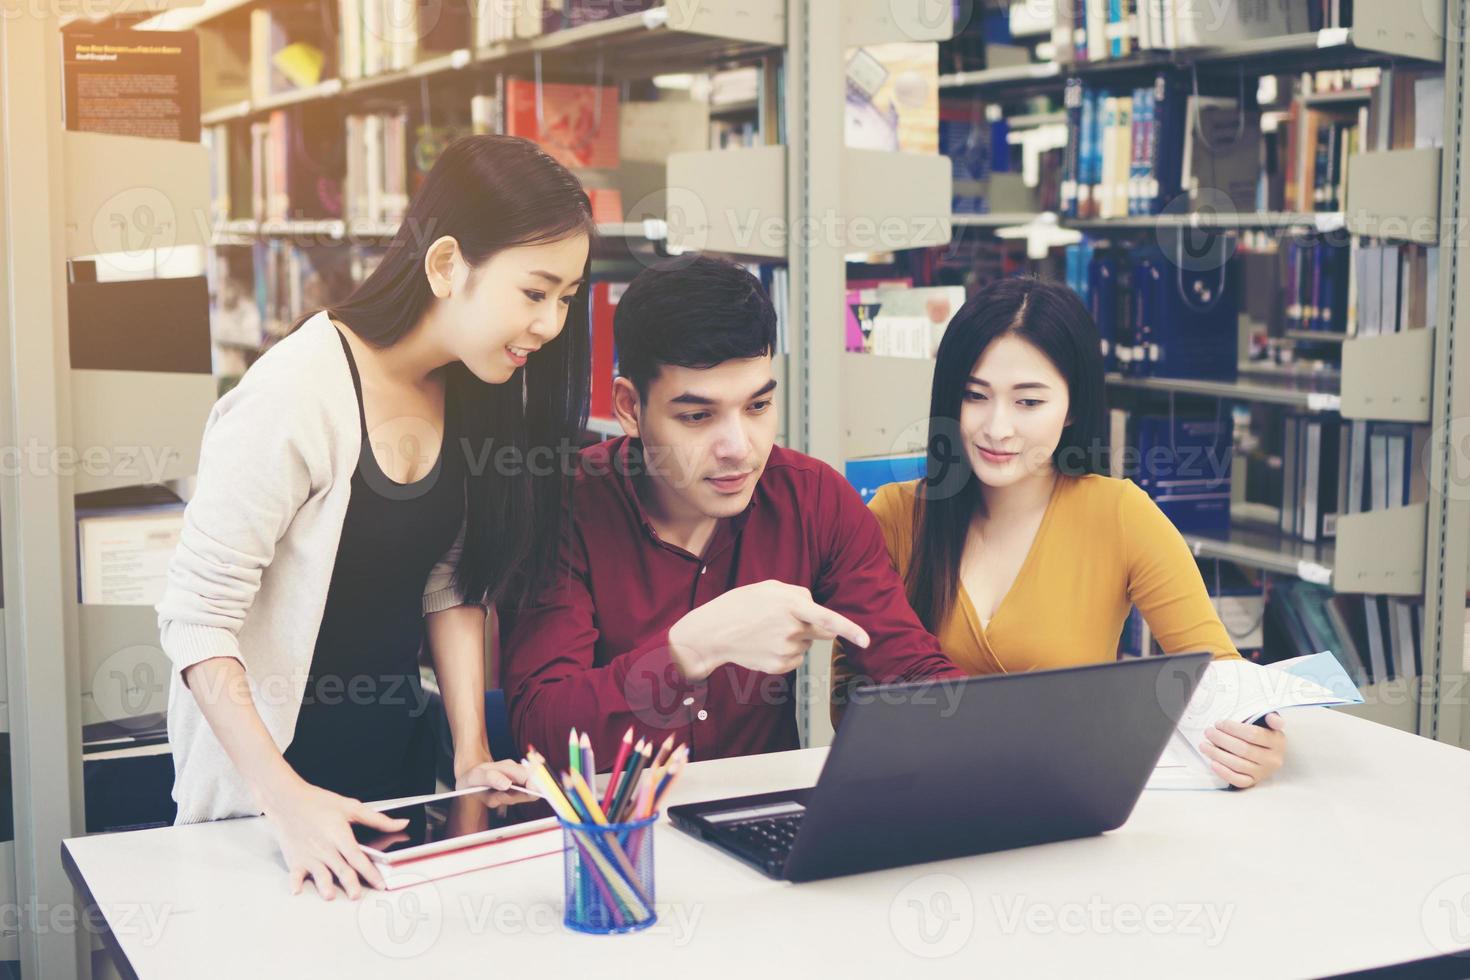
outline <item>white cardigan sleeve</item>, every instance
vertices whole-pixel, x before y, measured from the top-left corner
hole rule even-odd
[[[262,360],[214,406],[205,425],[195,492],[185,510],[180,540],[169,566],[164,596],[156,606],[162,648],[179,671],[209,658],[232,657],[243,662],[237,637],[259,589],[263,571],[272,562],[277,543],[314,489],[329,480],[331,451],[325,420],[288,371],[274,370]]]
[[[454,575],[462,552],[467,526],[467,520],[462,524],[455,541],[431,570],[426,583],[422,609],[425,615],[466,604],[466,599],[454,583]]]

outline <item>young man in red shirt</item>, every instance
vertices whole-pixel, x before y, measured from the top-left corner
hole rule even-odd
[[[614,386],[614,411],[626,434],[582,451],[575,492],[575,516],[556,576],[524,610],[506,612],[501,674],[518,749],[531,744],[559,766],[565,764],[568,729],[588,732],[598,759],[609,766],[628,726],[660,742],[672,732],[696,760],[798,748],[795,672],[812,641],[842,637],[861,676],[879,684],[939,676],[962,677],[912,611],[889,559],[880,529],[852,487],[825,462],[774,445],[777,431],[776,313],[758,280],[734,263],[706,257],[684,258],[641,272],[620,299],[614,322],[620,375]]]

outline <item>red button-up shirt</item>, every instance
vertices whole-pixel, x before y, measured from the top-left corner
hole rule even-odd
[[[661,540],[647,519],[628,472],[642,463],[637,444],[623,437],[584,449],[575,494],[575,518],[563,548],[557,579],[518,615],[506,616],[501,672],[518,749],[533,745],[557,767],[565,767],[567,733],[573,727],[589,733],[600,768],[609,768],[627,727],[660,743],[670,733],[688,745],[695,760],[798,748],[796,673],[770,675],[724,663],[702,682],[686,682],[670,658],[668,630],[687,612],[734,588],[771,579],[807,587],[816,601],[859,624],[870,635],[870,647],[850,653],[857,672],[880,683],[963,675],[941,652],[908,604],[879,527],[855,491],[833,468],[811,457],[775,446],[746,511],[719,523],[702,558]]]

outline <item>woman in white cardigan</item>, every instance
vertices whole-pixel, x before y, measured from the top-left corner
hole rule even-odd
[[[456,783],[504,789],[524,779],[516,762],[491,760],[485,733],[483,655],[486,604],[517,601],[550,569],[570,501],[567,460],[586,411],[589,253],[595,229],[587,196],[574,176],[527,140],[480,135],[451,144],[431,170],[381,264],[344,303],[309,316],[258,360],[212,411],[205,428],[198,479],[158,613],[162,647],[173,662],[168,721],[176,768],[177,823],[265,813],[282,850],[292,894],[310,878],[324,899],[382,881],[354,839],[353,823],[386,832],[401,829],[363,801],[432,791],[434,766],[416,659],[426,636],[452,734]]]

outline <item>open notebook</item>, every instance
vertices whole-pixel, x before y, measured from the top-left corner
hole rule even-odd
[[[1363,698],[1332,652],[1322,652],[1261,666],[1244,660],[1216,660],[1209,664],[1148,783],[1148,789],[1222,789],[1229,785],[1212,771],[1209,761],[1198,750],[1206,730],[1218,720],[1230,719],[1252,724],[1270,712],[1296,707],[1362,704]]]

